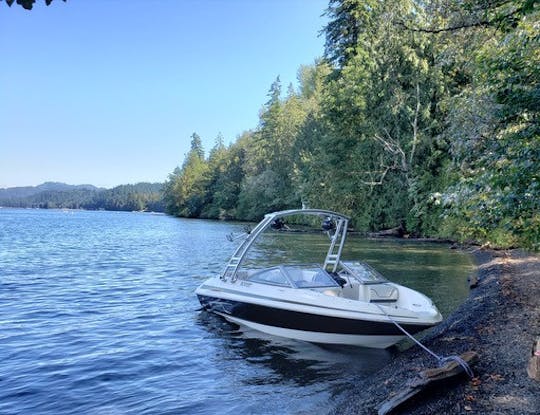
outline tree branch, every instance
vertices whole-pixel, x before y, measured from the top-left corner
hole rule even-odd
[[[417,139],[418,133],[418,117],[420,110],[420,94],[419,85],[417,82],[416,87],[416,106],[415,110],[414,119],[411,125],[413,129],[413,135],[412,146],[411,151],[409,155],[409,166],[412,166],[414,156],[416,149],[418,138]]]
[[[444,32],[448,32],[471,28],[474,27],[487,27],[496,25],[500,24],[504,20],[509,18],[524,11],[524,6],[522,6],[506,14],[496,17],[491,20],[487,19],[475,21],[449,27],[432,29],[420,27],[413,27],[409,26],[403,21],[395,21],[394,23],[408,31],[436,34]],[[498,7],[509,2],[505,2],[497,6]]]

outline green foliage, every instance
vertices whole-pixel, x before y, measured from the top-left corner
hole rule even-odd
[[[375,23],[375,18],[382,3],[374,0],[330,0],[328,9],[325,14],[329,18],[329,22],[325,29],[326,38],[325,53],[328,61],[339,67],[343,67],[345,63],[355,56],[358,51],[358,45],[366,41],[362,35],[372,27]]]
[[[242,180],[244,176],[243,168],[245,157],[245,149],[238,143],[233,145],[228,148],[223,145],[223,138],[220,134],[216,140],[216,143],[210,152],[208,162],[208,181],[206,186],[207,194],[207,203],[202,212],[201,217],[209,218],[232,219],[236,217],[236,209],[240,192]]]
[[[498,16],[499,25],[485,33],[485,40],[474,53],[474,80],[455,101],[455,107],[451,121],[451,131],[457,133],[451,149],[455,161],[453,167],[459,169],[462,175],[446,193],[448,204],[446,215],[453,218],[455,231],[467,238],[473,238],[498,246],[520,245],[540,249],[540,230],[538,226],[540,205],[540,126],[539,121],[540,99],[540,29],[538,8],[527,7],[527,2],[512,2],[504,7],[504,11],[490,10],[493,15],[508,16],[505,20]]]
[[[295,177],[295,144],[306,115],[302,102],[291,87],[285,101],[281,97],[281,85],[278,77],[271,87],[268,95],[270,99],[261,111],[259,128],[251,134],[246,143],[246,156],[245,177],[243,181],[240,194],[237,214],[241,217],[247,219],[258,219],[270,210],[277,210],[299,206],[300,198],[294,183]]]
[[[21,6],[25,9],[27,10],[31,10],[36,0],[5,0],[7,4],[7,5],[11,7],[13,3],[15,3]],[[45,0],[45,3],[48,7],[52,2],[53,0]],[[65,2],[68,0],[62,0]]]
[[[93,205],[86,206],[87,208],[96,209],[131,211],[147,211],[164,212],[164,207],[162,201],[162,191],[163,185],[160,183],[156,184],[150,183],[140,183],[133,185],[121,185],[98,193],[93,201]]]
[[[170,175],[165,187],[165,203],[170,214],[227,219],[258,219],[269,211],[305,205],[338,210],[351,215],[355,228],[366,231],[402,226],[412,235],[438,236],[502,246],[524,246],[540,250],[540,164],[539,106],[540,34],[538,0],[459,1],[455,0],[414,1],[330,0],[327,12],[325,59],[300,68],[298,92],[290,85],[284,98],[279,76],[271,86],[256,129],[245,133],[228,148],[219,137],[207,160],[194,134],[191,149],[183,164]]]
[[[191,148],[187,155],[181,168],[176,168],[165,184],[164,196],[166,211],[171,214],[186,217],[199,217],[201,214],[207,202],[207,189],[208,173],[209,169],[208,164],[204,157],[204,149],[202,148],[201,139],[198,134],[193,133],[191,137]]]
[[[326,85],[322,102],[325,117],[320,140],[312,160],[316,167],[312,170],[309,200],[314,205],[322,191],[330,207],[347,211],[352,216],[357,227],[366,230],[394,227],[406,219],[409,211],[421,198],[416,197],[419,192],[427,190],[421,186],[429,182],[418,180],[423,175],[424,163],[434,154],[433,134],[438,124],[437,110],[433,108],[432,97],[438,93],[438,68],[433,66],[433,48],[427,36],[403,29],[392,22],[398,19],[422,19],[422,13],[413,2],[402,1],[390,4],[377,2],[366,8],[366,2],[343,2],[350,12],[353,3],[360,7],[356,14],[358,18],[354,26],[356,43],[352,51],[350,44],[339,60],[327,52],[328,59],[341,65],[333,73]],[[327,28],[335,35],[338,23],[344,25],[340,32],[350,33],[351,21],[336,15]]]

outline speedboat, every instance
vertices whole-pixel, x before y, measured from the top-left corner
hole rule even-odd
[[[442,321],[442,316],[431,300],[421,293],[389,281],[365,262],[357,260],[341,260],[348,229],[349,218],[342,214],[327,210],[315,209],[298,209],[281,211],[267,214],[257,226],[246,234],[220,275],[207,279],[195,290],[203,309],[221,316],[230,322],[272,335],[316,343],[352,345],[377,348],[386,348],[405,338],[404,330],[412,335],[433,326]],[[256,261],[246,259],[250,250],[261,236],[272,232],[282,233],[307,232],[304,228],[315,223],[321,224],[318,233],[324,235],[327,247],[323,250],[319,263],[301,264],[291,261],[258,268]],[[281,251],[274,258],[287,257]]]

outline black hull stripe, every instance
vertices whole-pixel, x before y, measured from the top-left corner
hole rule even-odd
[[[207,290],[212,290],[216,292],[224,293],[228,293],[236,295],[240,295],[256,299],[261,299],[265,300],[274,301],[276,298],[249,293],[241,292],[236,290],[232,290],[223,288],[217,288],[210,286],[204,285],[200,287]],[[280,299],[280,302],[285,303],[303,306],[313,306],[313,304],[303,302]],[[317,307],[331,310],[342,311],[342,309],[333,307],[323,306],[321,305]],[[376,316],[380,316],[380,313],[374,313],[366,311],[362,311],[362,314],[370,314]],[[381,302],[390,303],[390,301],[384,300],[372,300],[371,303]],[[399,316],[394,315],[390,314],[390,317],[394,317],[399,318]],[[350,312],[357,312],[352,310],[347,310]],[[391,302],[395,302],[393,299]],[[415,316],[410,318],[416,318]]]
[[[374,335],[395,336],[404,334],[391,322],[376,322],[365,320],[359,320],[327,316],[288,310],[279,309],[255,304],[198,295],[201,305],[208,311],[219,313],[256,323],[276,327],[313,332],[358,335]],[[433,325],[405,324],[400,325],[411,334],[417,333]]]

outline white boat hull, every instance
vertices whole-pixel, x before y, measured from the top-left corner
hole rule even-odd
[[[442,318],[436,309],[431,315],[427,312],[431,307],[426,300],[426,312],[422,318],[419,310],[412,311],[392,305],[376,304],[325,295],[315,291],[270,287],[259,284],[247,284],[243,282],[230,283],[222,281],[218,278],[212,278],[203,283],[196,291],[200,302],[205,310],[218,314],[230,322],[272,335],[316,343],[350,345],[377,348],[386,348],[396,343],[406,335],[392,322],[397,322],[409,332],[413,334],[437,324]]]

